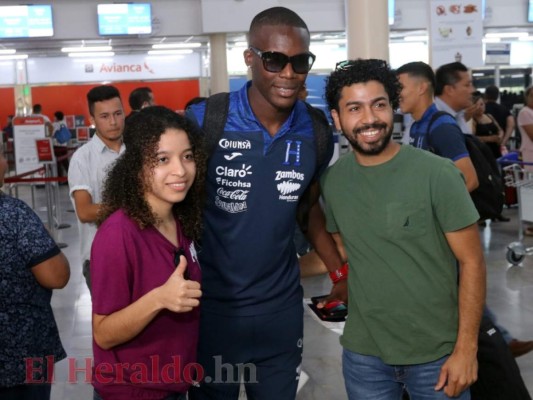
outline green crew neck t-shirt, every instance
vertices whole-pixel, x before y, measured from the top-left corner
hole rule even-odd
[[[479,216],[471,200],[460,172],[451,161],[410,146],[403,146],[392,159],[380,165],[368,167],[359,165],[353,153],[345,155],[326,171],[321,181],[324,198],[328,232],[340,232],[349,261],[349,312],[341,342],[344,347],[354,352],[379,357],[385,363],[395,365],[408,365],[430,362],[451,353],[456,342],[458,326],[458,273],[456,260],[446,240],[445,233],[462,229],[476,222]]]

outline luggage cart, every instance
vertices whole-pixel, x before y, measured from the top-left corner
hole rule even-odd
[[[524,260],[525,256],[533,254],[533,247],[526,247],[523,242],[525,222],[533,223],[533,172],[524,170],[524,165],[533,165],[533,163],[529,163],[521,162],[515,159],[503,157],[497,160],[502,165],[504,180],[506,186],[516,188],[518,201],[518,216],[519,220],[518,227],[518,241],[512,242],[507,246],[506,259],[511,265],[518,265]]]

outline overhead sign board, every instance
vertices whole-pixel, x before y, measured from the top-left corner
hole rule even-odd
[[[429,4],[430,22],[430,46],[430,64],[436,68],[441,65],[457,61],[461,62],[470,68],[483,66],[483,47],[482,0],[431,0]]]
[[[11,38],[22,38],[45,37],[50,37],[54,35],[52,12],[52,5],[35,5],[22,5],[0,6],[0,39]]]
[[[486,43],[485,56],[485,65],[510,65],[511,47],[511,43]]]

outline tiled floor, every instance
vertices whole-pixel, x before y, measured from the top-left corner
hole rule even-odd
[[[69,245],[63,249],[71,264],[71,279],[65,289],[55,291],[52,301],[62,340],[69,357],[56,365],[56,376],[52,391],[52,400],[92,399],[92,387],[87,382],[84,370],[91,357],[91,300],[81,273],[78,243],[78,233],[75,216],[67,197],[67,186],[60,186],[60,208],[61,222],[71,224],[69,228],[62,229],[57,232],[57,240]],[[503,211],[512,218],[512,222],[497,222],[480,229],[485,249],[488,271],[488,305],[497,314],[499,322],[505,326],[516,337],[522,339],[533,339],[533,257],[526,257],[522,266],[510,267],[505,258],[505,249],[508,244],[516,239],[518,231],[517,218],[517,208]],[[339,335],[322,326],[309,315],[305,315],[305,328],[303,369],[309,378],[298,393],[298,400],[310,400],[317,399],[339,400],[346,399],[341,371]],[[323,276],[302,279],[306,298],[326,293],[329,289],[328,278]],[[533,353],[517,359],[529,391],[533,394]],[[44,221],[47,217],[43,189],[35,189],[35,208]],[[19,189],[19,197],[31,204],[31,196],[28,187]],[[533,247],[533,238],[527,238],[525,243]]]

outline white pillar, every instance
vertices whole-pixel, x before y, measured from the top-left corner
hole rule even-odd
[[[229,80],[227,68],[226,36],[227,35],[223,33],[210,35],[210,94],[214,94],[222,92],[229,92]]]
[[[389,61],[389,36],[388,13],[388,0],[345,0],[345,11],[348,59],[365,58],[375,58]]]
[[[26,116],[31,114],[32,110],[32,103],[31,88],[28,83],[27,66],[26,60],[14,60],[13,63],[15,71],[15,84],[14,88],[15,106],[15,114],[18,116]]]

